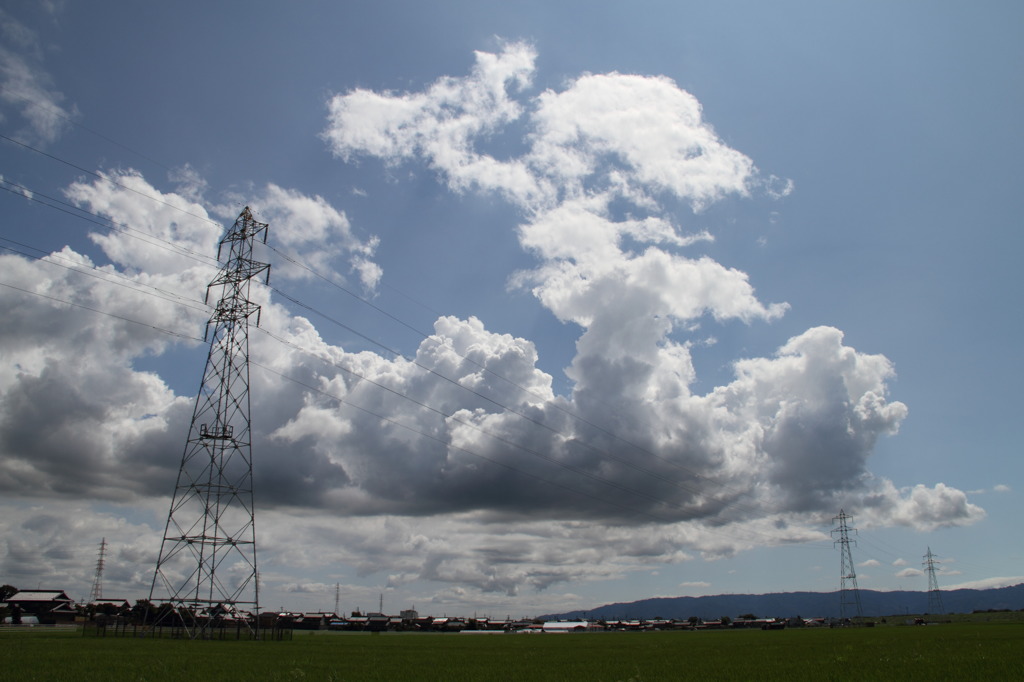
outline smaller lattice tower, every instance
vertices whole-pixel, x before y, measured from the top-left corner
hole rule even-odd
[[[102,581],[102,576],[105,564],[105,553],[107,545],[105,537],[101,540],[95,572],[95,575],[90,597],[90,601],[96,602],[102,600],[103,596]]]
[[[859,618],[863,616],[855,569],[850,548],[851,542],[856,545],[856,541],[851,541],[849,537],[850,530],[856,533],[856,528],[850,528],[847,522],[853,519],[842,510],[839,515],[833,518],[832,522],[838,526],[831,531],[833,536],[839,538],[834,541],[834,545],[839,545],[841,554],[840,593],[840,617],[843,619],[855,617]]]
[[[936,576],[936,565],[940,563],[935,557],[928,546],[928,548],[923,564],[928,577],[928,612],[931,614],[940,614],[945,612],[942,601],[941,593],[938,584]]]
[[[339,610],[340,604],[340,583],[336,583],[335,589],[334,608],[334,615],[340,616]]]

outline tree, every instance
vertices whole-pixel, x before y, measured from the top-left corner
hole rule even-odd
[[[727,627],[731,624],[732,620],[729,616],[722,616],[720,620],[721,623],[723,627]]]
[[[129,615],[133,623],[138,624],[142,624],[155,622],[156,609],[148,599],[138,599],[131,609]]]
[[[8,599],[19,591],[18,589],[13,586],[8,584],[0,585],[0,623],[3,623],[9,615],[13,615],[13,610],[5,603]]]

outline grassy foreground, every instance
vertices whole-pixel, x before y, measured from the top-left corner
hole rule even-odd
[[[164,680],[446,680],[590,680],[597,681],[814,679],[819,680],[931,680],[1024,679],[1024,626],[1004,624],[951,624],[919,627],[893,626],[868,629],[614,633],[545,635],[372,634],[297,633],[291,642],[181,641],[120,638],[83,638],[80,634],[44,632],[0,633],[0,679],[37,680],[127,680],[152,682]]]

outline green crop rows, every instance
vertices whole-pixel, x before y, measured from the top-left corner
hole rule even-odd
[[[152,682],[167,680],[418,680],[587,680],[591,681],[708,680],[931,680],[1024,679],[1024,624],[956,623],[920,627],[902,626],[844,629],[799,629],[776,631],[721,631],[512,635],[296,633],[290,642],[194,641],[83,637],[80,633],[0,632],[0,679],[37,680],[128,680]]]

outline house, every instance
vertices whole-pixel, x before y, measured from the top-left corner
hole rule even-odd
[[[126,599],[117,598],[111,599],[102,599],[91,601],[86,605],[88,612],[95,614],[100,614],[115,615],[130,612],[132,607],[130,602]]]
[[[367,616],[357,615],[353,614],[345,620],[348,624],[346,629],[357,630],[364,630],[368,627],[369,619]]]
[[[292,627],[292,620],[289,613],[271,611],[264,611],[258,615],[258,623],[260,629],[271,629],[279,627],[288,628]]]
[[[20,591],[11,596],[7,601],[7,606],[12,612],[12,617],[15,612],[23,616],[35,616],[40,624],[67,624],[74,623],[78,614],[75,603],[61,590],[36,590],[32,591]]]
[[[125,621],[132,616],[132,607],[128,599],[108,599],[102,598],[85,604],[85,614],[84,618],[103,625]]]
[[[372,632],[382,632],[387,630],[390,620],[386,614],[376,612],[367,614],[367,622],[365,626],[365,629]]]
[[[339,620],[337,614],[330,612],[304,612],[293,618],[292,628],[306,630],[318,630],[327,629],[330,622]]]

